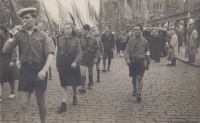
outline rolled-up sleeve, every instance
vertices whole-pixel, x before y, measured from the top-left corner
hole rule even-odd
[[[8,53],[9,52],[18,45],[18,39],[17,38],[19,34],[18,32],[14,37],[12,42],[8,41],[11,39],[9,39],[6,41],[2,50],[4,53]]]
[[[45,56],[47,57],[49,53],[50,54],[54,54],[55,52],[55,47],[53,45],[53,41],[47,36],[45,36],[44,47]]]
[[[77,42],[76,55],[74,62],[74,63],[78,64],[80,62],[82,55],[82,53],[80,41],[77,37]]]

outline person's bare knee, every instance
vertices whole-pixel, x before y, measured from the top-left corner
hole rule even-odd
[[[139,82],[143,81],[142,80],[142,76],[137,75],[136,78],[138,81]]]
[[[36,93],[37,103],[39,108],[45,107],[45,96],[44,95],[46,94],[42,93]]]
[[[19,92],[19,101],[20,107],[20,111],[28,111],[29,104],[30,100],[30,93],[28,92]]]
[[[30,102],[26,102],[22,101],[24,102],[20,101],[20,111],[24,111],[27,112],[28,111],[29,103]]]

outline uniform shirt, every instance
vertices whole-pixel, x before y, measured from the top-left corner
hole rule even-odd
[[[145,56],[146,54],[149,50],[149,46],[147,40],[142,37],[141,37],[137,39],[136,38],[132,38],[128,41],[125,51],[125,58],[126,60],[130,60],[131,58],[136,57],[139,59],[145,59]],[[135,45],[135,46],[132,45],[136,44]]]
[[[97,59],[100,55],[100,49],[98,43],[95,38],[89,37],[84,37],[86,36],[83,37],[79,40],[81,40],[81,47],[82,51],[85,51],[94,52],[94,57]],[[84,55],[83,54],[82,58],[86,57]]]
[[[25,62],[33,62],[40,63],[46,61],[46,59],[47,55],[51,53],[54,54],[54,50],[52,45],[51,44],[51,39],[42,31],[36,27],[35,27],[31,35],[29,35],[27,31],[23,29],[18,32],[15,36],[14,41],[10,44],[12,44],[11,49],[15,48],[18,44],[19,54],[19,59],[22,63]]]
[[[104,47],[104,51],[109,51],[107,50],[115,49],[115,42],[114,35],[113,34],[109,32],[108,36],[106,33],[104,33],[102,34],[101,39]]]
[[[81,59],[82,53],[81,49],[80,40],[77,38],[72,36],[70,37],[66,37],[66,35],[63,35],[63,36],[59,38],[58,43],[57,56],[57,60],[59,60],[59,56],[60,54],[63,55],[61,54],[70,55],[76,55],[76,56],[74,61],[77,65]]]

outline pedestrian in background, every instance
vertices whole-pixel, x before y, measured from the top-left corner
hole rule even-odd
[[[171,38],[170,43],[170,44],[172,47],[173,54],[173,58],[170,66],[176,66],[176,62],[178,51],[178,38],[176,34],[175,35],[175,31],[173,27],[172,29],[170,29]]]
[[[155,61],[153,62],[160,62],[161,50],[162,52],[161,44],[161,42],[162,44],[161,39],[159,35],[158,31],[155,31],[154,34],[154,39],[153,43],[154,41],[153,46],[153,53],[155,57]]]
[[[149,50],[149,46],[147,40],[143,38],[142,34],[143,28],[141,25],[137,25],[134,27],[135,37],[130,39],[126,47],[125,54],[125,60],[127,64],[129,67],[129,76],[132,77],[133,89],[133,94],[134,96],[136,92],[137,94],[137,100],[140,101],[141,99],[141,94],[143,86],[143,81],[142,79],[146,69],[147,71],[149,68],[150,62],[151,62]],[[135,83],[137,83],[138,81],[137,88]],[[146,60],[146,65],[145,63]]]
[[[123,57],[124,55],[124,51],[126,47],[126,43],[127,45],[126,40],[126,36],[124,31],[122,31],[121,34],[119,47],[120,51],[120,57]]]
[[[68,86],[72,86],[73,94],[73,100],[72,104],[75,105],[77,104],[77,97],[76,93],[77,91],[77,87],[81,85],[81,77],[80,68],[79,64],[81,59],[82,54],[80,40],[77,38],[73,28],[73,24],[71,23],[66,23],[64,27],[65,33],[62,37],[59,38],[57,48],[57,53],[56,64],[59,75],[61,87],[62,87],[62,101],[61,105],[58,110],[58,113],[61,113],[67,110],[66,102],[67,100],[67,88]]]
[[[188,56],[189,60],[188,63],[195,63],[196,54],[198,54],[197,45],[197,41],[198,35],[197,30],[196,30],[194,25],[192,25],[191,28],[191,33],[189,39],[189,44],[188,49],[189,47],[188,52]]]
[[[3,53],[2,50],[6,41],[8,40],[10,36],[9,37],[8,31],[5,25],[0,25],[0,83],[1,81],[0,88],[0,103],[1,101],[1,97],[2,87],[4,82],[9,82],[10,88],[11,90],[9,95],[8,98],[10,98],[10,99],[15,97],[15,81],[18,80],[19,74],[18,66],[16,65],[17,57],[17,53],[16,48],[7,53]]]
[[[115,34],[116,45],[116,49],[118,53],[120,53],[119,44],[120,44],[120,40],[121,34],[119,29]]]
[[[173,50],[171,45],[170,44],[169,45],[167,41],[166,44],[166,49],[168,52],[167,51],[167,56],[168,64],[165,66],[170,66],[172,62],[173,58]]]
[[[86,76],[87,70],[88,68],[88,74],[89,72],[88,79],[89,77],[88,89],[91,90],[92,90],[93,80],[93,66],[98,62],[99,54],[100,56],[100,51],[99,46],[95,38],[92,37],[89,32],[90,32],[90,27],[87,23],[86,25],[83,25],[82,32],[83,37],[80,39],[81,43],[82,54],[82,58],[80,64],[81,74],[81,78],[82,88],[79,89],[79,92],[84,93],[86,93],[85,84],[86,80]]]
[[[108,59],[107,71],[110,71],[111,59],[113,59],[113,52],[115,48],[115,40],[114,36],[110,31],[110,26],[106,25],[105,28],[105,34],[104,32],[101,36],[101,38],[103,45],[104,49],[103,58],[103,68],[102,72],[106,72],[106,60]]]

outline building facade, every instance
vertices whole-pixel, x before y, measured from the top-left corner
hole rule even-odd
[[[191,1],[189,0],[145,0],[147,5],[147,7],[149,11],[149,18],[151,19],[159,17],[159,18],[162,17],[171,15],[186,11],[184,5],[185,1]],[[128,21],[127,25],[134,25],[140,23],[144,24],[144,19],[141,17],[142,13],[141,7],[142,5],[141,0],[127,0],[127,3],[131,6],[133,15],[133,19],[132,21]],[[100,8],[99,12],[101,24],[102,26],[109,22],[106,22],[106,12],[108,5],[108,0],[101,0],[100,1],[100,5],[99,10]],[[119,3],[118,2],[118,0],[109,0],[110,1],[115,4]],[[200,0],[191,0],[194,1],[200,1]]]

